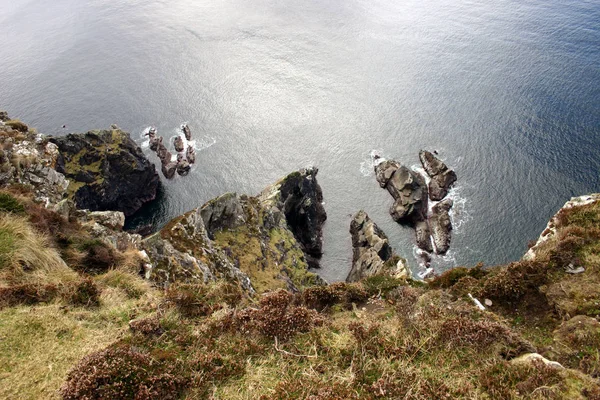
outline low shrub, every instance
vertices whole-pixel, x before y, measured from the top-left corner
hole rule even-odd
[[[26,124],[16,119],[12,120],[5,121],[5,125],[10,127],[15,130],[21,132],[27,132],[29,128]]]
[[[484,277],[487,273],[483,268],[483,264],[479,262],[475,267],[471,268],[461,267],[457,267],[449,270],[436,277],[428,282],[431,287],[436,288],[449,288],[453,286],[462,278],[468,276],[477,279]]]
[[[114,248],[98,239],[93,239],[91,240],[86,240],[77,246],[77,249],[83,253],[83,259],[78,263],[71,266],[76,270],[90,274],[101,274],[118,265],[120,261],[119,255]]]
[[[52,284],[43,285],[27,283],[29,284],[22,284],[6,287],[0,287],[0,308],[14,306],[22,304],[27,305],[31,305],[43,302],[48,302],[54,299],[59,293],[59,286]]]
[[[311,287],[304,290],[300,295],[296,303],[318,311],[321,311],[334,305],[339,304],[346,309],[351,309],[353,304],[363,303],[368,299],[369,295],[365,289],[359,284],[351,284],[341,282],[328,285]]]
[[[67,301],[72,304],[78,306],[95,307],[100,305],[100,297],[101,291],[92,279],[87,278],[69,286],[64,296]]]
[[[21,214],[21,215],[25,213],[25,208],[23,204],[13,196],[11,194],[4,192],[0,192],[0,212],[5,212],[17,214]]]
[[[160,320],[157,316],[153,316],[145,318],[131,321],[130,320],[129,327],[133,333],[142,335],[143,336],[160,336],[165,331],[161,325]]]
[[[177,399],[185,386],[185,380],[176,373],[176,362],[157,362],[153,358],[129,345],[119,343],[101,351],[91,354],[80,361],[74,369],[69,372],[66,382],[62,387],[60,392],[64,400],[89,399],[121,399],[126,400],[165,399]]]
[[[394,289],[406,283],[406,280],[402,278],[398,278],[385,274],[379,274],[377,275],[370,276],[362,280],[364,287],[368,294],[372,296],[377,295],[382,295],[384,296]]]
[[[537,362],[520,364],[513,364],[506,362],[497,363],[483,370],[479,377],[479,382],[483,391],[487,393],[491,398],[496,399],[530,398],[536,391],[538,399],[563,399],[564,380],[557,369],[546,365],[542,361]]]
[[[285,290],[279,290],[279,291],[267,294],[260,301],[260,309],[249,308],[236,312],[230,314],[230,326],[243,332],[256,332],[268,338],[276,338],[283,341],[289,339],[299,332],[306,332],[316,326],[320,326],[324,323],[324,319],[315,311],[302,306],[296,306],[292,305],[293,295]]]
[[[228,283],[222,283],[210,285],[200,284],[192,284],[178,283],[170,286],[167,291],[165,298],[167,302],[175,306],[182,315],[187,318],[194,318],[209,315],[222,308],[225,304],[229,306],[235,306],[240,303],[243,297],[241,292],[238,286]]]

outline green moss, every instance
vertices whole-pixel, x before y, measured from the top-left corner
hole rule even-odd
[[[366,278],[362,280],[362,282],[365,288],[370,295],[374,295],[381,294],[385,296],[387,293],[401,285],[406,284],[406,280],[401,278],[397,278],[386,274],[378,274]]]

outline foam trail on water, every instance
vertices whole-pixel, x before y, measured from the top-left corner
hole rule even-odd
[[[386,160],[382,155],[382,150],[373,149],[369,154],[368,158],[360,163],[360,171],[362,175],[366,177],[374,175],[374,168],[378,165]]]
[[[153,127],[149,126],[145,128],[144,128],[140,134],[139,136],[142,141],[140,145],[141,148],[144,149],[144,150],[149,148],[149,136],[146,136],[147,134]]]

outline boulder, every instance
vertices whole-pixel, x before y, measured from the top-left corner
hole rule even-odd
[[[160,181],[155,167],[147,160],[139,146],[130,138],[129,134],[118,129],[90,131],[84,134],[72,134],[62,137],[54,137],[49,140],[58,146],[58,156],[55,169],[66,176],[71,182],[68,189],[69,196],[74,200],[78,208],[83,208],[95,211],[121,211],[127,216],[133,214],[145,203],[155,198]]]
[[[125,217],[123,213],[118,211],[97,211],[88,213],[88,218],[93,220],[101,225],[102,225],[114,230],[122,230],[124,226],[125,221]]]
[[[430,227],[428,221],[424,220],[425,221],[418,221],[415,225],[416,245],[421,249],[426,251],[430,253],[433,251],[433,247],[431,239],[431,232]]]
[[[177,169],[177,163],[173,162],[169,162],[167,163],[163,163],[161,169],[164,176],[168,179],[172,179],[174,176]]]
[[[176,152],[180,152],[184,151],[184,144],[183,140],[181,136],[177,136],[174,140],[174,145]]]
[[[188,161],[184,159],[183,159],[177,163],[177,173],[182,176],[184,176],[188,174],[191,168],[191,167]]]
[[[426,219],[428,199],[427,188],[424,178],[420,175],[406,167],[392,160],[387,160],[375,166],[376,178],[382,188],[386,188],[395,200],[390,209],[390,214],[396,222],[412,224]]]
[[[380,274],[388,274],[394,276],[408,277],[407,269],[404,261],[395,255],[384,232],[370,219],[366,212],[361,210],[354,217],[350,225],[350,231],[352,239],[353,253],[352,267],[346,279],[347,282],[355,282],[367,277]]]
[[[444,199],[432,207],[432,212],[429,220],[429,224],[435,248],[435,252],[438,254],[445,254],[448,250],[450,246],[452,225],[449,212],[453,204],[452,199]]]
[[[186,157],[188,161],[190,164],[194,164],[195,162],[196,157],[195,150],[193,146],[188,146],[187,150],[186,151]]]
[[[182,126],[182,130],[186,139],[186,140],[190,141],[192,137],[191,135],[191,131],[188,125],[187,124],[183,124]]]
[[[200,213],[209,238],[213,239],[216,232],[221,231],[225,229],[232,230],[245,224],[246,223],[245,212],[242,206],[242,199],[235,193],[227,193],[208,202],[200,208]]]
[[[431,200],[436,201],[442,200],[447,194],[450,187],[457,179],[456,173],[447,167],[447,165],[440,160],[433,154],[431,152],[423,150],[419,152],[419,158],[424,169],[431,179],[429,183],[429,195]]]
[[[159,146],[163,143],[162,142],[163,138],[161,136],[151,135],[150,134],[149,142],[149,146],[152,151],[157,151]]]
[[[271,206],[283,212],[288,226],[301,246],[311,267],[315,268],[319,267],[319,259],[322,255],[322,248],[323,244],[322,231],[323,225],[327,217],[323,204],[323,196],[321,188],[317,182],[316,177],[318,169],[313,167],[294,172],[281,180],[261,193],[260,198]]]

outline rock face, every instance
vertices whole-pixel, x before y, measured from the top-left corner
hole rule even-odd
[[[432,213],[429,219],[429,223],[431,230],[431,234],[435,247],[435,252],[438,254],[445,254],[448,250],[450,246],[452,225],[449,212],[453,204],[452,199],[446,199],[436,204],[432,207]]]
[[[16,184],[25,185],[32,188],[35,200],[48,206],[57,204],[65,197],[69,186],[69,182],[64,175],[54,169],[59,155],[57,145],[48,142],[43,136],[33,131],[29,131],[26,125],[21,123],[25,127],[25,131],[16,129],[9,124],[0,124],[0,185],[7,185]],[[1,116],[4,120],[11,121],[5,111]]]
[[[386,160],[379,164],[375,168],[376,178],[382,188],[386,188],[394,199],[394,203],[390,209],[390,213],[396,222],[413,224],[426,218],[428,199],[427,187],[424,178],[415,172],[393,160]]]
[[[445,163],[444,163],[436,157],[430,151],[419,151],[419,158],[424,169],[431,179],[429,183],[429,195],[431,200],[436,201],[442,200],[447,194],[450,187],[457,179],[456,173],[447,167]]]
[[[306,247],[322,249],[314,243],[321,244],[322,205],[313,201],[319,198],[320,189],[315,180],[316,170],[310,169],[291,174],[256,197],[227,193],[171,221],[158,233],[144,240],[144,246],[153,266],[147,275],[159,284],[168,284],[176,280],[195,281],[210,281],[216,279],[224,279],[237,282],[250,293],[285,288],[295,290],[323,282],[317,275],[308,271],[307,255],[303,251]],[[307,240],[309,247],[301,243],[295,236],[291,226],[300,226],[314,230],[313,234],[299,237]],[[312,221],[303,220],[295,212],[303,212],[306,218],[310,217],[321,224],[313,227]],[[297,225],[290,224],[285,212],[286,207],[290,207],[289,212]]]
[[[529,249],[522,259],[532,261],[536,260],[537,252],[543,249],[545,243],[549,241],[556,236],[557,229],[560,225],[560,215],[563,210],[567,210],[576,207],[580,207],[600,202],[600,193],[595,193],[593,194],[570,198],[561,208],[549,221],[546,227],[539,237],[534,246]]]
[[[64,137],[51,138],[50,141],[58,146],[59,154],[56,165],[56,170],[66,176],[71,182],[69,189],[69,194],[74,200],[78,207],[98,211],[110,210],[121,211],[127,216],[136,212],[144,203],[154,199],[160,182],[154,166],[147,160],[139,146],[130,138],[129,134],[118,129],[113,130],[91,131],[84,134],[70,134]]]
[[[323,240],[322,235],[322,228],[327,216],[322,204],[323,200],[322,190],[316,179],[318,168],[307,168],[291,174],[261,193],[260,198],[273,209],[283,212],[288,226],[301,246],[308,260],[310,267],[315,268],[319,267],[319,259],[322,255]]]
[[[384,274],[400,277],[408,277],[408,271],[404,260],[395,255],[384,232],[370,219],[366,212],[361,210],[354,217],[350,226],[350,232],[352,237],[353,253],[353,259],[351,271],[346,279],[347,282],[355,282],[367,277],[375,275]]]

